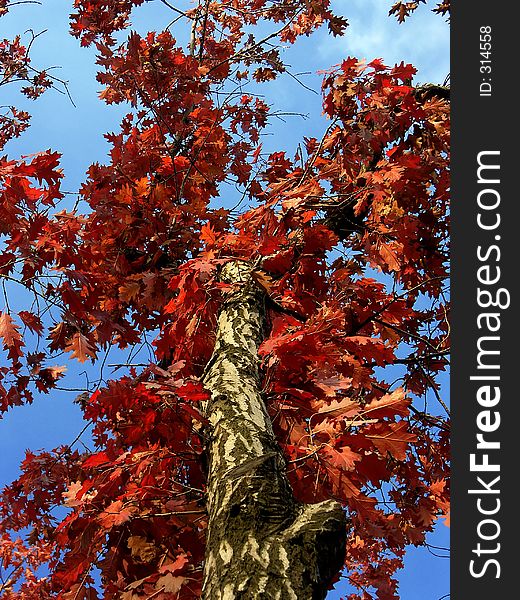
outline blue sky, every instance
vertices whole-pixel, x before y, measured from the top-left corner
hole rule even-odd
[[[36,102],[20,101],[9,88],[2,88],[1,106],[13,102],[33,114],[31,129],[20,139],[11,142],[6,149],[11,158],[51,148],[63,154],[62,165],[66,175],[64,189],[75,193],[83,181],[85,171],[92,162],[105,160],[108,145],[102,137],[105,132],[116,131],[123,111],[120,107],[108,107],[96,98],[101,86],[95,81],[95,55],[91,49],[80,48],[77,40],[68,35],[68,15],[72,2],[64,0],[42,0],[41,5],[19,5],[0,21],[0,37],[10,37],[31,28],[36,33],[47,30],[36,42],[32,54],[34,64],[41,67],[60,66],[51,72],[69,82],[69,90],[75,105],[65,96],[51,90]],[[422,82],[443,82],[449,71],[449,28],[442,18],[431,13],[428,7],[422,6],[403,26],[387,15],[391,0],[334,0],[335,11],[349,18],[350,25],[344,38],[331,38],[322,31],[283,52],[283,57],[305,85],[319,92],[321,82],[315,72],[338,63],[348,55],[369,59],[382,57],[386,63],[410,62],[418,68],[417,81]],[[40,399],[32,407],[22,407],[10,412],[0,424],[0,486],[15,477],[25,449],[51,448],[72,441],[84,426],[77,406],[71,403],[77,392],[62,391]],[[303,136],[321,136],[325,122],[321,114],[320,94],[310,92],[290,77],[283,77],[272,84],[266,94],[268,102],[275,103],[278,110],[288,113],[303,113],[305,117],[288,117],[273,124],[264,143],[266,149],[283,147],[292,153]],[[402,600],[437,600],[449,593],[449,561],[435,557],[430,552],[446,555],[445,550],[412,549],[408,554],[405,569],[400,576]],[[141,33],[163,26],[172,20],[170,9],[155,0],[136,10],[132,25]],[[67,361],[71,387],[84,387],[87,376],[94,377],[92,368],[86,375],[84,367]],[[449,530],[441,524],[428,541],[434,546],[445,547],[449,545]],[[346,587],[341,583],[327,598],[337,600],[345,593]],[[21,296],[13,301],[24,302]],[[70,204],[76,200],[71,194]]]

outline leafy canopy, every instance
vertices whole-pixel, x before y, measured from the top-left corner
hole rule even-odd
[[[279,50],[325,25],[333,35],[343,35],[348,21],[332,13],[328,0],[243,0],[202,2],[185,10],[163,1],[191,34],[187,45],[178,44],[169,27],[142,37],[131,30],[124,42],[120,32],[130,27],[130,12],[145,0],[75,0],[70,32],[85,46],[96,44],[103,101],[129,106],[118,132],[105,135],[111,146],[108,164],[90,166],[79,197],[90,209],[64,208],[59,154],[50,150],[17,159],[0,158],[0,276],[10,289],[22,285],[31,299],[20,312],[7,303],[0,314],[0,334],[6,359],[0,368],[0,409],[4,412],[53,390],[64,375],[64,366],[49,366],[65,353],[81,362],[100,360],[107,348],[137,346],[152,336],[155,360],[77,398],[92,431],[92,452],[65,445],[50,452],[27,453],[19,478],[1,492],[0,589],[5,600],[58,597],[68,600],[97,599],[100,580],[104,598],[198,598],[205,539],[205,419],[202,408],[207,395],[200,380],[213,348],[217,315],[230,285],[219,282],[220,268],[231,259],[251,262],[256,283],[265,293],[267,332],[259,350],[264,395],[297,498],[307,503],[333,497],[342,502],[349,517],[345,571],[362,598],[397,599],[395,572],[401,566],[406,545],[421,545],[439,516],[448,514],[448,424],[444,418],[421,411],[411,401],[432,392],[442,402],[436,376],[447,368],[448,328],[446,299],[449,179],[449,101],[434,88],[414,87],[412,65],[385,66],[379,59],[366,64],[350,57],[323,74],[323,110],[328,122],[321,139],[303,138],[295,155],[263,152],[261,139],[273,111],[256,91],[287,70]],[[23,80],[22,94],[35,98],[58,81],[32,66],[27,48],[17,39],[0,42],[1,85]],[[0,116],[0,146],[23,133],[31,117],[12,106]],[[231,181],[249,203],[242,213],[225,207]],[[420,3],[398,2],[389,10],[403,20]],[[446,14],[450,3],[442,2],[435,10]],[[0,16],[10,7],[2,0]]]

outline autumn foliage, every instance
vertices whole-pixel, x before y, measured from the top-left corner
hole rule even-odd
[[[59,154],[48,149],[23,158],[0,158],[0,276],[9,289],[22,285],[30,299],[22,309],[7,304],[0,313],[0,335],[4,351],[0,371],[0,408],[3,413],[53,390],[65,373],[59,357],[65,352],[81,362],[100,360],[108,347],[128,348],[153,338],[154,360],[78,397],[96,450],[62,446],[50,452],[27,453],[18,479],[2,491],[0,509],[1,596],[7,600],[57,597],[66,600],[105,598],[199,598],[205,542],[206,391],[200,381],[213,349],[217,315],[231,285],[220,282],[221,267],[233,259],[250,262],[256,283],[265,294],[266,330],[260,349],[262,388],[296,497],[307,503],[334,497],[344,505],[348,516],[346,575],[360,593],[350,598],[398,599],[393,573],[402,566],[406,545],[421,545],[439,517],[449,513],[449,428],[436,379],[447,367],[449,333],[447,300],[449,167],[449,101],[415,86],[412,65],[385,66],[380,60],[365,63],[351,57],[323,74],[323,110],[328,120],[321,139],[302,138],[299,153],[263,152],[261,139],[272,110],[254,91],[235,93],[234,85],[252,81],[263,86],[286,70],[276,43],[291,44],[325,25],[333,35],[343,34],[348,22],[332,13],[328,0],[271,3],[266,0],[200,3],[179,15],[192,35],[187,45],[180,45],[168,30],[141,36],[130,30],[130,11],[144,0],[75,0],[70,32],[84,45],[96,44],[103,101],[130,105],[119,131],[106,136],[111,146],[108,164],[92,164],[80,192],[84,213],[64,201]],[[2,83],[24,79],[22,92],[34,98],[54,83],[45,72],[33,68],[26,50],[17,39],[0,41]],[[0,146],[27,129],[30,115],[13,106],[0,115]],[[249,203],[240,215],[218,202],[232,180]],[[417,3],[398,3],[390,10],[403,20]],[[431,414],[419,399],[427,395],[440,400]],[[450,4],[441,2],[437,10],[446,14]],[[0,1],[0,15],[10,6]]]

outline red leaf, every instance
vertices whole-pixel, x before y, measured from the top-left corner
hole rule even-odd
[[[79,362],[84,363],[88,358],[95,359],[96,357],[96,353],[94,349],[88,340],[84,335],[80,333],[76,333],[69,342],[65,349],[66,351],[71,352],[73,358],[77,358]]]
[[[214,229],[210,223],[205,223],[201,228],[201,232],[200,239],[207,244],[208,247],[213,247],[218,239],[218,232]]]
[[[382,398],[374,400],[364,406],[362,414],[371,418],[393,417],[394,415],[406,416],[409,411],[410,399],[405,396],[405,392],[402,388],[398,388],[393,392],[389,394],[385,394]]]
[[[16,345],[20,343],[22,338],[18,330],[19,326],[14,323],[11,317],[8,313],[2,313],[0,317],[0,337],[2,337],[4,341],[4,345],[7,347],[11,347]]]
[[[177,594],[180,590],[183,585],[187,580],[187,578],[183,576],[175,576],[168,572],[166,575],[160,577],[156,582],[155,586],[158,590],[162,591],[166,594],[171,595]]]
[[[90,456],[84,461],[82,466],[85,468],[92,468],[110,462],[111,460],[105,452],[99,452]]]
[[[98,519],[103,526],[107,529],[117,526],[129,521],[136,509],[133,507],[123,508],[124,504],[122,500],[118,500],[111,503],[100,515]]]
[[[43,333],[44,329],[43,325],[39,316],[27,311],[20,311],[18,314],[22,321],[31,331],[40,335]]]
[[[12,319],[8,313],[2,313],[0,316],[0,336],[3,340],[4,345],[4,349],[8,349],[9,351],[8,355],[10,359],[16,360],[23,355],[21,349],[24,345],[21,335],[19,332],[19,327]]]
[[[408,424],[404,420],[397,423],[383,424],[379,423],[367,427],[365,435],[370,440],[383,456],[390,454],[395,460],[405,460],[406,456],[406,451],[409,444],[417,439],[415,435],[408,432]]]
[[[184,554],[180,554],[182,555],[177,556],[176,560],[173,562],[165,564],[159,569],[159,572],[164,573],[168,572],[173,573],[182,569],[189,561],[188,557]]]
[[[361,459],[361,455],[351,450],[351,448],[347,446],[337,449],[331,447],[326,444],[321,451],[328,456],[328,462],[332,464],[335,467],[343,471],[353,471],[355,468],[355,463]]]

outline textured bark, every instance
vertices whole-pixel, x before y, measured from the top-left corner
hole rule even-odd
[[[203,596],[204,600],[222,600],[272,598],[293,600],[320,599],[325,597],[328,583],[343,565],[345,546],[345,517],[340,505],[333,500],[311,505],[301,505],[296,502],[285,473],[285,463],[274,436],[271,422],[259,390],[258,357],[257,350],[263,334],[263,306],[262,295],[250,276],[250,267],[245,263],[234,262],[227,265],[222,272],[222,280],[236,285],[237,291],[230,294],[225,303],[219,317],[214,353],[206,369],[204,382],[211,395],[206,411],[209,422],[209,466],[207,498],[209,521],[204,577]]]

